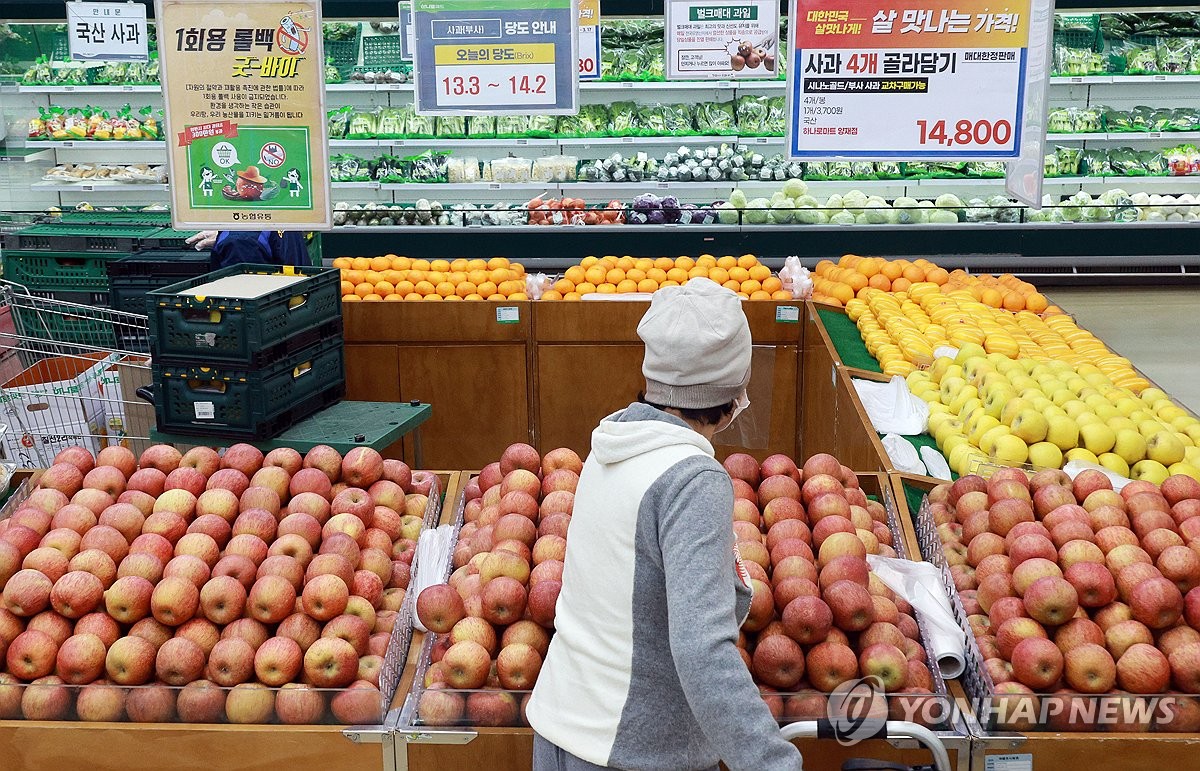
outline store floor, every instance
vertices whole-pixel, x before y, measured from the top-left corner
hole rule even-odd
[[[1139,368],[1152,380],[1194,412],[1200,413],[1200,361],[1196,357],[1196,340],[1200,330],[1200,287],[1099,287],[1095,288],[1058,288],[1047,291],[1053,302],[1075,316],[1079,324],[1092,332]]]

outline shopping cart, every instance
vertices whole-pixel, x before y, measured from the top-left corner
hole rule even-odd
[[[66,302],[10,282],[0,280],[0,422],[8,426],[0,440],[5,460],[25,468],[47,467],[59,450],[78,443],[95,452],[110,444],[124,444],[139,453],[148,443],[150,429],[153,425],[153,407],[138,399],[135,391],[150,382],[147,317],[83,303]],[[80,298],[100,301],[100,296]]]
[[[867,759],[853,759],[845,761],[842,767],[844,771],[951,771],[951,766],[948,753],[940,738],[931,730],[916,723],[900,721],[886,721],[881,728],[870,736],[857,738],[864,739],[885,739],[891,741],[914,740],[932,753],[933,764],[918,766],[909,766],[892,762]],[[829,719],[795,722],[782,727],[782,736],[788,740],[807,738],[833,739],[838,737],[837,729]]]

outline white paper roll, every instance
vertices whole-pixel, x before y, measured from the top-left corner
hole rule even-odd
[[[425,587],[447,582],[446,571],[451,559],[453,532],[454,528],[450,525],[442,525],[434,529],[422,532],[418,540],[415,558],[417,572],[412,576],[408,590],[413,602],[413,624],[422,631],[428,632],[427,627],[422,623],[416,611],[416,599]]]
[[[931,650],[944,678],[952,679],[960,676],[965,668],[965,635],[952,613],[950,601],[944,590],[940,571],[930,563],[922,563],[868,554],[867,559],[871,568],[884,584],[914,607],[920,615],[918,621],[929,643]]]

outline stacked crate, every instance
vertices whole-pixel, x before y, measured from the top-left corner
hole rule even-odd
[[[345,394],[344,356],[339,270],[322,268],[238,265],[148,292],[150,343],[157,423],[161,432],[249,440],[270,439],[304,418],[339,401]],[[258,283],[279,284],[276,288],[228,291],[229,287]]]

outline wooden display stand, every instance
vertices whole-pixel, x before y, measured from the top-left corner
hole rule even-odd
[[[529,371],[533,302],[455,303],[369,303],[344,308],[348,399],[375,401],[421,401],[432,405],[433,414],[422,433],[425,466],[444,468],[477,467],[498,456],[514,441],[533,441],[530,406],[533,393]],[[412,461],[412,443],[406,441],[386,454]],[[500,309],[505,320],[497,320]]]
[[[645,384],[640,370],[645,349],[635,330],[650,303],[633,301],[541,302],[534,307],[534,409],[539,451],[565,446],[585,455],[590,446],[590,433],[602,418],[634,401]],[[752,369],[750,416],[756,414],[771,427],[764,447],[717,446],[719,456],[744,450],[761,459],[776,452],[796,456],[796,422],[800,399],[797,375],[800,368],[800,344],[803,332],[800,303],[743,302],[755,347],[756,372]]]

